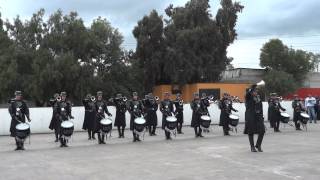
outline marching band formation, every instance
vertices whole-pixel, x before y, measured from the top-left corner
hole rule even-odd
[[[124,138],[124,133],[126,125],[125,114],[127,110],[130,114],[130,127],[133,137],[133,142],[138,142],[143,140],[145,132],[148,132],[150,136],[156,136],[156,128],[158,124],[157,112],[158,107],[162,114],[162,129],[165,131],[165,140],[172,140],[172,137],[183,133],[182,129],[184,121],[183,110],[184,103],[181,94],[176,94],[176,99],[172,102],[170,93],[166,92],[162,101],[151,93],[147,94],[144,99],[139,99],[137,92],[133,92],[131,101],[121,94],[117,94],[115,98],[111,98],[107,101],[103,99],[103,91],[97,91],[96,96],[89,94],[82,100],[85,111],[84,120],[82,129],[88,131],[88,140],[95,140],[97,134],[98,144],[105,144],[112,131],[113,123],[111,119],[112,114],[108,111],[107,102],[111,103],[116,107],[116,111],[114,125],[117,127],[119,138]],[[252,152],[262,152],[261,145],[266,128],[264,124],[263,110],[262,101],[259,95],[259,87],[265,83],[258,83],[251,86],[245,96],[245,124],[244,133],[248,134],[250,146]],[[60,147],[67,147],[74,130],[74,125],[70,120],[74,118],[72,115],[72,103],[68,101],[66,92],[61,92],[50,99],[50,104],[53,110],[52,118],[50,123],[49,128],[55,132],[55,142],[60,142]],[[22,91],[15,91],[15,97],[9,101],[9,112],[12,118],[10,128],[11,136],[15,138],[16,144],[16,150],[24,150],[24,142],[30,134],[30,126],[27,122],[31,122],[28,106],[22,98]],[[193,127],[196,138],[204,137],[203,132],[208,133],[210,129],[211,119],[208,108],[213,102],[213,96],[208,96],[203,92],[200,97],[199,93],[194,93],[194,98],[190,104],[192,111],[191,127]],[[233,98],[228,93],[224,93],[222,98],[218,102],[218,107],[221,109],[219,126],[222,126],[224,135],[229,136],[229,131],[237,131],[237,126],[239,122],[239,117],[231,113],[238,111],[232,107]],[[288,123],[290,117],[280,103],[281,99],[273,92],[269,100],[268,119],[270,122],[270,127],[274,128],[274,132],[280,132],[279,127],[280,122],[284,123]],[[293,120],[295,124],[296,130],[301,130],[300,126],[305,127],[309,119],[309,115],[305,113],[306,109],[301,100],[296,95],[291,107],[294,109]],[[254,134],[258,135],[257,143],[254,143]]]

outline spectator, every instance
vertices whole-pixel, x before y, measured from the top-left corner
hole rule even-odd
[[[311,124],[312,122],[313,119],[315,124],[316,122],[317,124],[315,110],[316,100],[315,98],[310,95],[312,94],[308,94],[308,96],[305,100],[305,106],[310,117],[309,121],[310,121]]]

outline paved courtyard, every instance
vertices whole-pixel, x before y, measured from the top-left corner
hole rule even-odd
[[[53,179],[57,180],[70,179],[106,179],[110,180],[123,179],[134,180],[138,179],[149,180],[157,179],[198,180],[205,179],[268,180],[272,179],[287,180],[293,179],[320,180],[320,124],[310,124],[307,132],[297,132],[291,126],[281,127],[282,133],[275,134],[269,129],[263,143],[263,153],[250,153],[247,136],[242,134],[243,125],[240,125],[238,134],[227,137],[222,136],[222,130],[215,125],[209,134],[205,134],[205,138],[198,139],[194,138],[193,131],[190,127],[184,127],[185,135],[180,135],[171,141],[165,141],[162,130],[157,130],[158,136],[150,137],[146,134],[145,141],[138,143],[132,143],[132,135],[126,130],[126,139],[118,139],[116,131],[113,131],[113,137],[104,145],[98,145],[96,141],[88,141],[86,132],[76,132],[69,148],[59,148],[59,144],[53,142],[53,134],[40,134],[32,135],[30,145],[26,144],[26,151],[13,151],[15,145],[12,137],[0,136],[0,179]]]

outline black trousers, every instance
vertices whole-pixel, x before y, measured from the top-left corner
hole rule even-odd
[[[182,124],[183,123],[179,122],[177,124],[177,129],[178,133],[181,133],[182,131]]]
[[[98,132],[97,135],[98,133],[98,141],[100,145],[102,142],[106,142],[104,140],[106,135],[102,133]]]
[[[273,125],[274,129],[274,131],[279,131],[280,121],[278,118],[277,121],[276,119]]]
[[[156,126],[154,125],[148,125],[149,134],[152,135],[154,135],[156,130]]]
[[[95,132],[93,130],[89,130],[88,128],[87,132],[88,130],[88,135],[89,139],[94,138],[95,138],[95,134],[94,136]]]
[[[256,147],[261,147],[262,141],[263,141],[264,133],[260,133],[259,135],[258,133],[258,138],[256,144]],[[249,142],[251,147],[254,147],[255,146],[254,143],[254,134],[248,134]]]
[[[117,126],[119,137],[124,137],[124,134],[125,126]]]
[[[202,128],[200,126],[199,124],[199,126],[195,126],[194,128],[195,136],[197,137],[202,135]]]
[[[165,131],[165,135],[167,140],[170,139],[171,139],[171,133],[169,131]]]
[[[20,149],[24,147],[24,141],[19,141],[15,138],[16,145],[17,149]]]

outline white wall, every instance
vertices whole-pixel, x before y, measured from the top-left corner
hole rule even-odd
[[[32,133],[47,133],[52,132],[48,127],[50,123],[52,114],[52,108],[30,108],[30,116],[32,121],[30,125],[31,125],[31,129]],[[9,131],[11,118],[9,114],[7,109],[0,109],[0,135],[8,135]],[[76,118],[73,120],[75,127],[76,131],[82,130],[82,126],[84,117],[84,107],[72,107],[72,115]],[[213,123],[215,124],[219,122],[220,112],[219,108],[216,104],[212,104],[209,108],[209,111],[212,118]],[[184,104],[184,125],[190,125],[192,112],[189,104]],[[234,103],[234,108],[240,111],[234,114],[240,115],[240,122],[244,122],[244,116],[245,108],[244,103]],[[291,102],[287,101],[286,102],[282,102],[282,106],[287,109],[287,113],[288,113],[292,116],[293,111],[291,107]],[[267,120],[267,109],[268,105],[265,101],[263,104],[265,120]],[[113,115],[112,119],[114,120],[115,116],[115,107],[109,105],[108,109]],[[162,113],[158,110],[158,125],[161,126]],[[129,127],[130,116],[128,112],[126,115],[127,127]]]

